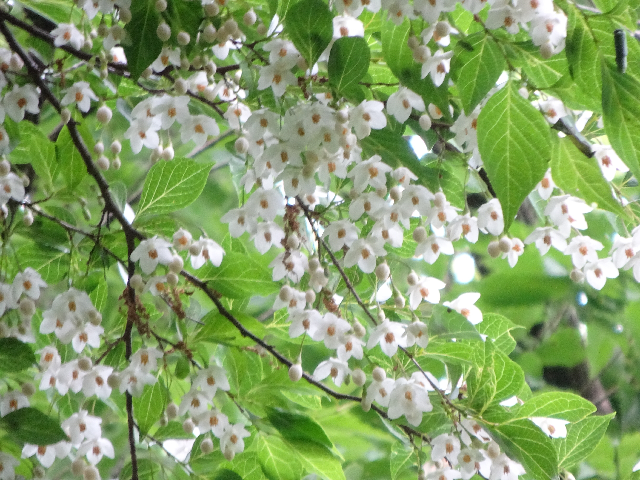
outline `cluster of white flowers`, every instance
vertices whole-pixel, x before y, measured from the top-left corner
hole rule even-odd
[[[38,272],[31,267],[27,267],[24,271],[17,273],[11,284],[0,283],[0,316],[4,320],[0,325],[0,337],[14,337],[28,343],[34,343],[35,339],[31,323],[32,318],[36,312],[36,302],[40,297],[41,289],[48,286]]]

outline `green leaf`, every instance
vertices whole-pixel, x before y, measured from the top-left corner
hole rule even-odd
[[[333,448],[333,444],[324,431],[321,426],[308,416],[271,408],[267,409],[269,421],[280,433],[285,439],[292,442],[303,441],[318,443],[328,448]]]
[[[459,342],[445,342],[438,340],[434,340],[429,343],[425,353],[424,353],[418,357],[425,357],[439,360],[446,364],[451,363],[457,365],[461,364],[465,365],[471,363],[474,355],[475,348],[468,344]]]
[[[604,63],[602,70],[603,94],[602,98],[603,118],[605,130],[612,147],[629,168],[636,178],[640,178],[640,82],[628,75],[620,74],[615,67]]]
[[[16,254],[20,261],[22,267],[31,267],[38,271],[44,280],[48,283],[54,283],[65,277],[69,269],[69,263],[68,252],[43,245],[33,244],[28,244],[18,249]]]
[[[314,442],[296,441],[295,443],[287,442],[287,445],[298,454],[298,458],[304,470],[309,473],[314,473],[326,480],[345,480],[345,475],[340,460],[325,447],[319,444]]]
[[[192,41],[185,47],[187,51],[195,44],[194,40],[196,39],[202,18],[202,11],[197,8],[193,8],[193,5],[183,0],[169,0],[165,12],[164,17],[171,28],[172,36],[176,37],[178,32],[184,31],[189,34]]]
[[[161,418],[167,403],[167,395],[166,390],[161,380],[157,380],[155,384],[146,386],[141,397],[133,397],[133,402],[134,416],[138,425],[141,436],[144,436],[155,423]]]
[[[70,191],[74,190],[87,174],[87,169],[81,156],[74,144],[67,128],[63,128],[60,133],[56,142],[55,146],[60,175],[64,181],[67,188]],[[91,151],[93,142],[90,138],[90,134],[81,126],[77,127],[85,144]]]
[[[285,31],[300,53],[304,58],[310,68],[315,64],[322,53],[330,43],[333,33],[333,16],[326,3],[321,0],[301,0],[290,8],[287,12],[285,20]]]
[[[60,426],[59,423],[33,407],[25,407],[9,413],[0,419],[0,426],[16,441],[23,443],[28,443],[38,445],[51,445],[68,438]]]
[[[162,467],[158,462],[143,458],[137,460],[137,466],[138,478],[141,480],[149,480],[158,478],[158,475]],[[119,474],[120,478],[132,478],[132,466],[130,462],[124,465],[124,466]]]
[[[189,375],[190,371],[190,363],[188,359],[184,355],[180,355],[176,363],[175,370],[175,376],[179,379],[185,379]]]
[[[575,465],[586,457],[594,450],[605,433],[609,423],[615,414],[614,413],[604,416],[594,416],[586,418],[578,422],[567,425],[567,436],[559,441],[557,447],[559,463],[559,467],[567,469]]]
[[[370,50],[364,38],[360,37],[342,37],[335,41],[331,49],[328,64],[329,81],[340,93],[352,86],[356,85],[368,71],[370,59]]]
[[[545,417],[554,418],[575,422],[581,420],[597,410],[592,403],[580,396],[567,392],[561,392],[555,391],[541,393],[527,400],[523,405],[516,409],[511,410],[515,418]]]
[[[501,203],[506,231],[508,230],[523,200],[544,176],[550,156],[549,128],[541,113],[519,94],[516,83],[510,82],[507,86],[492,96],[480,113],[477,124],[478,147],[487,173]]]
[[[465,44],[466,48],[462,48],[462,44],[458,43],[454,51],[452,71],[457,74],[457,84],[465,113],[469,115],[480,102],[495,85],[497,80],[505,69],[506,65],[502,52],[491,36],[481,31],[465,38]]]
[[[579,90],[589,94],[584,97],[588,104],[589,109],[600,112],[603,81],[600,71],[600,57],[597,44],[583,13],[575,5],[568,5],[567,37],[565,50],[571,74]]]
[[[249,346],[254,344],[253,340],[243,337],[229,320],[218,312],[213,310],[200,319],[203,324],[195,333],[194,342],[207,342],[231,346]],[[253,317],[240,312],[236,312],[232,310],[231,312],[234,317],[239,320],[242,325],[261,338],[265,335],[265,329],[264,325]]]
[[[256,453],[254,452],[246,452],[233,459],[233,466],[234,472],[241,476],[239,477],[244,480],[261,480],[266,478],[263,473]]]
[[[391,479],[394,480],[398,479],[401,473],[409,467],[413,467],[414,463],[412,458],[414,454],[413,450],[404,446],[402,443],[397,441],[392,444],[390,456],[390,467]]]
[[[522,327],[513,323],[512,321],[501,315],[493,313],[485,313],[483,316],[483,321],[477,325],[475,327],[480,334],[486,335],[493,340],[493,344],[504,353],[508,355],[514,350],[516,343],[510,332],[516,329],[521,329]]]
[[[181,422],[175,421],[171,421],[165,425],[160,427],[153,433],[153,437],[158,441],[162,441],[170,439],[193,439],[193,434],[187,433],[185,432]]]
[[[429,323],[429,336],[430,340],[441,339],[450,339],[454,338],[461,339],[482,340],[475,326],[468,321],[464,316],[455,311],[441,305],[433,305],[433,314]]]
[[[516,57],[515,63],[522,68],[529,80],[536,88],[541,89],[548,88],[554,85],[565,75],[569,73],[568,63],[565,55],[561,54],[554,55],[548,59],[543,59],[540,55],[540,48],[534,45],[530,42],[508,44],[507,48],[510,54]]]
[[[147,67],[160,55],[162,48],[162,43],[157,35],[157,30],[159,23],[159,15],[155,8],[155,0],[136,0],[131,3],[131,16],[132,20],[124,27],[128,37],[122,43],[127,60],[127,64],[132,80],[136,81]]]
[[[172,212],[188,206],[196,200],[203,190],[208,178],[208,174],[212,167],[213,163],[198,163],[189,159],[176,159],[169,162],[158,162],[150,170],[145,180],[138,208],[137,216]]]
[[[15,149],[10,152],[10,159],[11,163],[18,164],[31,164],[37,176],[43,180],[46,188],[50,189],[57,172],[56,155],[55,146],[42,132],[38,127],[30,122],[19,122],[19,130],[20,140]]]
[[[267,261],[264,257],[257,254],[248,255],[232,252],[225,255],[220,267],[208,265],[198,271],[198,275],[201,280],[209,282],[210,287],[230,298],[249,298],[255,295],[267,296],[278,291],[280,286],[272,280],[272,274]]]
[[[557,330],[538,347],[537,353],[543,361],[545,365],[572,367],[584,361],[586,357],[586,351],[582,344],[582,339],[579,332],[576,328],[566,327]]]
[[[0,371],[9,372],[18,372],[26,369],[35,364],[36,360],[34,353],[30,346],[13,337],[9,337],[0,339]]]
[[[494,274],[484,279],[479,288],[483,301],[490,305],[498,307],[522,305],[534,305],[546,300],[561,298],[573,290],[573,284],[568,278],[555,278],[540,274],[531,274],[524,276],[519,272],[508,271],[502,273]]]
[[[625,211],[617,201],[613,198],[610,184],[603,176],[595,158],[588,158],[575,146],[569,137],[554,139],[552,153],[551,165],[553,182],[565,192],[585,200],[589,204],[596,202],[599,208],[608,210],[619,215],[624,215]]]
[[[303,468],[298,458],[291,454],[291,447],[282,439],[274,435],[267,436],[261,434],[257,436],[257,449],[259,462],[266,477],[270,480],[299,480],[302,476]]]

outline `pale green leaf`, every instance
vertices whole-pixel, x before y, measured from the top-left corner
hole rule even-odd
[[[497,80],[504,70],[506,66],[503,54],[493,38],[482,31],[465,38],[464,44],[458,42],[454,53],[452,70],[457,74],[457,84],[465,113],[469,115],[486,95],[495,85]]]
[[[454,310],[440,305],[433,305],[433,313],[429,325],[429,336],[430,340],[441,339],[450,339],[454,338],[459,339],[482,340],[475,326],[468,321],[465,317]]]
[[[325,480],[345,480],[345,476],[340,459],[333,454],[330,450],[320,444],[302,441],[298,441],[295,443],[287,442],[290,448],[296,452],[304,470],[308,473],[315,473]]]
[[[592,416],[567,426],[567,437],[561,440],[557,448],[560,468],[569,468],[575,465],[590,454],[594,450],[605,433],[608,425],[614,414],[604,416]]]
[[[507,86],[492,96],[480,113],[477,124],[478,147],[488,175],[502,207],[506,232],[508,230],[522,202],[545,174],[550,156],[549,128],[541,113],[519,94],[516,83],[509,82]]]
[[[495,426],[490,429],[496,436],[499,442],[506,447],[506,451],[523,465],[528,474],[538,480],[545,480],[554,478],[557,473],[558,465],[558,456],[555,448],[548,436],[542,432],[540,428],[528,420],[518,420],[508,424]]]
[[[231,322],[217,311],[212,310],[201,319],[202,325],[196,330],[194,338],[195,342],[207,342],[232,346],[249,346],[254,344],[253,340],[242,336]],[[265,335],[265,327],[253,317],[240,312],[231,311],[232,315],[239,320],[242,325],[261,338]]]
[[[513,323],[512,321],[501,315],[493,313],[485,313],[483,316],[483,321],[477,325],[475,327],[480,334],[486,335],[493,340],[494,345],[504,353],[508,355],[512,352],[516,345],[516,341],[511,334],[511,330],[524,328]]]
[[[57,173],[56,152],[55,146],[42,132],[37,126],[30,122],[24,121],[19,123],[20,141],[14,150],[12,150],[9,156],[11,163],[16,164],[31,164],[37,176],[42,179],[46,188],[51,188],[54,179]]]
[[[636,177],[640,179],[640,82],[629,75],[619,73],[615,67],[605,64],[602,69],[603,93],[602,102],[605,131],[612,147]]]
[[[511,409],[515,418],[545,417],[554,418],[575,422],[581,420],[590,414],[596,411],[596,407],[592,403],[580,396],[567,392],[544,392],[533,397],[525,401],[523,405],[516,409]]]
[[[22,267],[30,267],[38,271],[44,280],[48,283],[54,283],[60,280],[66,276],[69,270],[69,253],[65,251],[38,244],[27,244],[17,250],[16,254],[20,261]]]
[[[63,128],[60,133],[56,142],[55,146],[58,162],[59,174],[65,183],[68,190],[73,191],[87,174],[87,170],[83,160],[72,140],[67,128]],[[88,149],[92,149],[92,143],[89,139],[90,135],[80,125],[78,129]]]
[[[461,364],[467,364],[471,363],[474,353],[475,348],[468,344],[459,342],[447,342],[435,340],[428,344],[426,352],[419,356],[422,356],[439,360],[444,363]]]
[[[141,436],[145,435],[154,424],[162,417],[167,401],[167,393],[162,381],[158,380],[155,384],[145,386],[141,397],[133,397],[133,401],[134,417],[137,423]]]
[[[266,478],[262,470],[256,452],[245,452],[234,459],[232,465],[233,471],[237,473],[244,480],[262,480]]]
[[[567,58],[562,53],[554,55],[551,58],[543,59],[540,54],[540,47],[535,45],[531,42],[526,42],[522,43],[515,43],[508,45],[508,51],[517,58],[512,62],[523,69],[529,80],[535,87],[540,89],[552,87],[555,84],[565,75],[569,73]]]
[[[273,435],[268,436],[261,434],[257,436],[257,449],[259,462],[266,477],[270,480],[299,480],[302,476],[303,468],[297,456],[292,455],[290,445],[286,443],[283,439]]]
[[[335,41],[331,49],[328,64],[329,81],[340,92],[345,91],[350,87],[357,84],[367,72],[370,60],[370,51],[366,41],[361,37],[342,37]]]
[[[414,453],[412,449],[408,448],[400,442],[394,442],[391,447],[390,460],[390,465],[391,479],[395,480],[398,478],[402,471],[414,465]]]
[[[554,139],[552,153],[551,165],[553,182],[565,192],[585,200],[589,204],[596,202],[599,208],[621,215],[626,214],[620,204],[613,198],[610,184],[603,176],[595,158],[586,157],[572,142],[569,137]]]
[[[285,439],[291,442],[303,441],[317,443],[328,448],[333,448],[333,444],[320,425],[308,416],[294,413],[272,408],[267,409],[269,422],[276,428]]]
[[[322,53],[330,43],[333,33],[333,16],[326,3],[321,0],[301,0],[288,9],[285,20],[285,31],[300,53],[304,58],[310,67],[314,65]]]
[[[162,48],[162,43],[156,34],[159,23],[160,17],[155,7],[155,0],[136,0],[131,3],[131,8],[132,20],[124,27],[127,34],[125,39],[122,43],[127,60],[127,64],[131,77],[134,81],[138,79],[142,73],[160,55]]]
[[[205,185],[213,163],[198,163],[189,159],[176,159],[169,162],[158,162],[150,170],[145,180],[138,208],[137,216],[166,213],[172,212],[187,206],[197,199]]]

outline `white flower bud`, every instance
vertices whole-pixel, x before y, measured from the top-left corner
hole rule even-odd
[[[314,271],[320,268],[320,263],[317,257],[313,257],[308,261],[309,269],[310,271]]]
[[[280,290],[278,295],[280,300],[284,302],[288,302],[291,300],[293,292],[292,288],[287,285],[283,285]]]
[[[373,379],[377,382],[383,382],[386,378],[386,374],[385,370],[378,366],[373,369],[372,374]]]
[[[431,53],[428,47],[422,45],[415,48],[412,53],[412,56],[415,61],[419,63],[424,63],[428,61],[430,57]]]
[[[223,28],[226,33],[230,36],[235,37],[239,32],[238,25],[237,23],[234,19],[230,18],[223,24]]]
[[[248,151],[250,144],[249,146],[249,141],[244,137],[239,137],[235,142],[234,147],[235,145],[235,149],[238,154],[244,154]]]
[[[90,38],[85,38],[82,48],[82,49],[87,50],[91,50],[93,47],[93,40]]]
[[[78,358],[78,363],[79,369],[86,372],[91,370],[91,369],[93,365],[92,360],[88,357],[83,357],[79,359]]]
[[[65,124],[67,124],[71,118],[71,113],[69,109],[67,108],[63,108],[60,113],[62,122]]]
[[[496,258],[501,255],[501,251],[500,246],[498,241],[495,240],[490,242],[487,249],[489,254],[492,258]]]
[[[174,255],[168,265],[170,271],[175,273],[178,274],[180,273],[184,266],[184,262],[182,258],[178,255]]]
[[[29,297],[25,297],[20,300],[19,309],[21,314],[26,317],[30,317],[34,315],[36,310],[35,304],[33,300]]]
[[[159,39],[164,42],[169,40],[171,36],[171,30],[168,24],[164,23],[159,24],[157,28],[156,33]]]
[[[211,438],[205,438],[202,442],[200,446],[201,450],[203,454],[208,454],[212,452],[213,452],[214,448],[213,442],[212,442]]]
[[[104,144],[100,141],[94,145],[94,146],[93,150],[96,155],[101,155],[104,151]]]
[[[266,35],[266,34],[268,31],[268,29],[266,25],[262,23],[261,23],[257,26],[256,30],[257,34],[261,36]]]
[[[167,425],[168,424],[168,420],[166,416],[167,415],[163,415],[159,420],[158,422],[161,427],[163,427]]]
[[[96,310],[90,310],[88,314],[89,320],[92,325],[96,326],[100,325],[102,321],[102,317],[101,313]]]
[[[167,146],[169,147],[164,148],[163,153],[162,151],[161,157],[163,160],[168,161],[173,160],[175,154],[172,145]]]
[[[359,369],[361,368],[357,368],[352,371],[351,377],[352,376],[353,381],[356,386],[360,387],[364,385],[366,381],[366,375],[363,370]]]
[[[427,131],[431,129],[432,123],[431,119],[428,114],[424,114],[420,116],[419,120],[419,124],[420,126],[423,130]]]
[[[290,234],[287,239],[287,240],[286,244],[289,249],[294,249],[294,250],[298,248],[300,244],[300,241],[296,234]]]
[[[130,279],[130,286],[136,290],[140,290],[144,288],[145,284],[140,274],[134,274]]]
[[[4,159],[0,161],[0,176],[6,176],[11,170],[11,164],[5,159]]]
[[[169,420],[171,420],[175,419],[178,415],[179,410],[177,405],[172,402],[167,405],[165,412]]]
[[[192,434],[195,428],[195,425],[192,419],[188,418],[183,422],[182,426],[184,431],[188,434]]]
[[[28,397],[32,396],[35,392],[36,390],[34,385],[30,382],[26,382],[21,385],[21,391],[24,395]]]
[[[172,272],[168,272],[166,276],[167,278],[167,282],[170,286],[175,287],[179,282],[179,277],[176,273]]]
[[[167,4],[166,0],[157,0],[155,4],[155,10],[160,13],[165,11],[167,8]]]
[[[413,240],[419,243],[426,241],[428,237],[428,235],[425,228],[421,226],[417,227],[416,227],[412,234]]]
[[[366,412],[370,411],[371,407],[371,404],[367,402],[365,397],[364,394],[361,400],[361,406],[364,412]]]
[[[174,88],[176,92],[180,95],[185,95],[188,90],[188,83],[185,79],[181,78],[179,78],[175,81],[174,86]]]
[[[203,30],[201,38],[206,42],[209,43],[213,43],[216,39],[217,30],[216,29],[212,24],[208,24]]]
[[[119,157],[116,157],[112,162],[111,167],[115,170],[119,170],[121,167],[121,161]]]
[[[254,25],[257,20],[257,16],[253,9],[254,8],[252,8],[244,14],[243,19],[244,24],[248,26],[250,26]]]
[[[230,462],[231,461],[232,461],[235,456],[235,452],[232,450],[228,448],[226,449],[225,449],[224,453],[223,453],[226,460]]]
[[[394,297],[394,303],[397,308],[404,308],[405,304],[405,297],[399,294]]]
[[[151,67],[146,67],[141,74],[141,77],[144,79],[148,79],[153,73],[153,71]]]
[[[299,363],[295,363],[293,364],[292,364],[288,371],[289,377],[291,381],[295,382],[299,381],[302,377],[303,371],[301,366]]]
[[[121,7],[119,9],[119,15],[120,21],[121,21],[125,24],[129,23],[131,21],[132,17],[131,11],[127,8]]]
[[[98,27],[97,32],[98,36],[103,38],[108,36],[109,32],[109,27],[104,23],[100,23],[100,24]]]
[[[206,15],[210,17],[212,17],[218,15],[219,11],[219,7],[216,2],[212,2],[204,5],[204,10]]]
[[[320,286],[323,287],[328,283],[328,280],[324,273],[324,269],[316,269],[311,275],[311,282]]]
[[[96,117],[99,122],[103,124],[108,124],[110,121],[112,117],[112,113],[111,109],[107,106],[105,105],[101,105],[103,106],[99,107],[96,113]]]
[[[511,249],[513,245],[511,239],[505,236],[499,240],[499,245],[500,251],[504,253],[508,253]]]
[[[97,165],[100,169],[105,171],[109,169],[110,163],[109,159],[106,156],[102,155],[97,159],[96,163]]]
[[[306,71],[308,69],[308,65],[305,58],[301,56],[297,59],[297,60],[296,64],[300,70]]]
[[[544,42],[540,47],[540,54],[543,59],[548,59],[552,57],[554,53],[554,49],[550,42]]]
[[[186,32],[182,31],[178,33],[177,37],[177,41],[179,45],[184,46],[188,45],[190,42],[190,35]]]
[[[215,100],[216,96],[216,91],[215,87],[211,86],[207,86],[209,87],[206,87],[203,93],[203,97],[209,101],[213,102]]]
[[[390,273],[390,269],[387,263],[386,262],[378,265],[377,266],[374,271],[377,279],[382,282],[386,281],[389,277]]]
[[[487,456],[491,459],[493,460],[497,458],[500,454],[500,448],[497,443],[496,443],[492,441],[488,446],[487,449]]]
[[[107,378],[107,385],[113,389],[118,389],[121,383],[121,378],[119,374],[114,372]]]
[[[206,72],[208,76],[213,77],[215,74],[217,70],[217,65],[212,61],[207,61],[204,66]]]
[[[95,466],[91,465],[87,465],[83,471],[83,476],[84,480],[98,480],[100,479],[100,475],[98,470]]]
[[[445,204],[446,202],[446,198],[443,192],[437,192],[434,196],[434,206],[438,208],[442,208]]]
[[[376,189],[376,194],[381,198],[382,198],[386,197],[387,193],[387,189],[386,186],[383,186]]]
[[[363,338],[366,334],[366,330],[363,326],[359,321],[355,320],[352,326],[355,335],[359,338]]]
[[[439,21],[436,25],[435,32],[438,36],[443,37],[449,35],[451,29],[449,23],[448,23],[444,21]]]
[[[414,286],[418,283],[419,279],[418,275],[414,272],[412,271],[407,277],[407,281],[408,285],[413,286]]]
[[[33,213],[29,210],[26,210],[23,216],[22,221],[25,226],[28,227],[32,225],[34,221]]]
[[[183,70],[189,70],[191,64],[188,58],[186,57],[182,57],[180,63],[180,68]]]
[[[390,198],[394,200],[395,203],[399,202],[402,197],[402,190],[399,186],[395,186],[390,189],[389,194]]]
[[[116,42],[118,42],[122,40],[124,36],[124,30],[121,26],[117,25],[113,25],[110,29],[110,33]]]
[[[20,57],[16,54],[15,53],[11,55],[9,65],[11,70],[13,71],[17,71],[21,70],[24,65],[24,63]]]
[[[412,51],[420,45],[420,43],[417,37],[412,35],[408,39],[407,44]]]
[[[189,251],[190,255],[194,256],[198,256],[201,252],[202,250],[202,246],[200,245],[201,244],[197,242],[192,244],[189,247]]]
[[[71,465],[71,469],[72,473],[76,476],[82,476],[86,465],[83,457],[79,457],[74,460]]]
[[[581,283],[584,281],[585,277],[584,273],[580,270],[574,268],[570,273],[570,278],[573,282],[577,283]]]

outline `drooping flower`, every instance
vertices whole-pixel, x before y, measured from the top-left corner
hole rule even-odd
[[[172,245],[167,241],[156,236],[155,236],[150,239],[144,240],[135,248],[130,257],[133,262],[139,261],[140,267],[145,274],[150,274],[154,272],[158,264],[167,265],[170,263],[173,257],[169,249]]]
[[[88,82],[82,81],[74,83],[66,92],[61,101],[61,104],[65,106],[75,103],[80,111],[84,112],[88,112],[90,108],[91,100],[97,101],[98,98],[91,89]]]
[[[395,387],[391,393],[389,402],[388,415],[390,419],[396,419],[403,415],[410,424],[417,427],[421,423],[423,413],[430,412],[433,408],[426,390],[421,386],[411,381],[404,378],[396,379]]]
[[[391,357],[396,354],[398,347],[407,347],[407,337],[405,333],[406,326],[402,323],[391,321],[386,319],[380,324],[379,324],[371,334],[367,343],[367,348],[370,349],[379,344],[382,350],[387,356]]]
[[[450,302],[443,302],[443,305],[456,311],[462,315],[474,325],[482,322],[483,318],[482,313],[479,308],[474,305],[480,297],[480,293],[474,292],[468,292],[462,294],[456,299]]]
[[[387,102],[387,110],[389,114],[394,116],[398,122],[402,123],[406,122],[414,108],[419,111],[424,111],[425,107],[423,99],[419,95],[405,87],[400,86],[397,91],[391,94]]]

